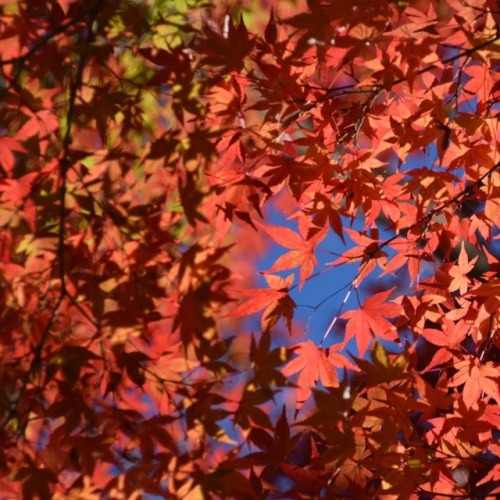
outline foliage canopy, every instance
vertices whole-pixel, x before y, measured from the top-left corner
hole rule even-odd
[[[228,498],[493,498],[500,493],[499,445],[500,193],[500,30],[500,6],[495,0],[307,0],[287,1],[147,0],[1,0],[0,9],[0,489],[4,498]],[[350,284],[342,290],[333,278],[323,300],[306,307],[308,285],[339,268],[352,271]],[[335,312],[319,335],[302,323],[327,303]],[[272,255],[273,263],[263,269],[258,258]]]

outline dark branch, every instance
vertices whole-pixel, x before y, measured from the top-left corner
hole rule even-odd
[[[18,413],[21,401],[32,376],[41,365],[43,349],[49,337],[50,331],[63,301],[68,295],[65,282],[66,269],[64,256],[66,207],[65,200],[67,188],[66,183],[67,171],[70,165],[70,154],[71,136],[74,119],[74,112],[77,95],[83,83],[83,73],[87,58],[83,54],[78,61],[75,76],[70,87],[70,92],[66,118],[66,128],[63,135],[61,144],[62,148],[59,164],[60,181],[59,194],[59,201],[60,205],[57,255],[59,267],[59,275],[61,287],[54,309],[38,343],[34,348],[34,354],[28,370],[25,375],[20,391],[9,412],[0,425],[3,429]],[[92,43],[93,38],[92,25],[97,14],[97,8],[88,15],[86,44]],[[41,384],[37,391],[37,395],[33,396],[25,413],[29,415],[37,397],[43,389],[44,384]],[[26,59],[49,40],[43,39],[37,46],[32,48],[29,53],[20,59]],[[80,21],[74,19],[57,30],[58,34],[70,25]],[[26,424],[19,427],[17,432],[22,433]],[[8,64],[5,60],[2,64]],[[55,33],[49,39],[54,37]]]

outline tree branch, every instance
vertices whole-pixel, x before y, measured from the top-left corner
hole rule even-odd
[[[80,55],[74,79],[72,80],[66,117],[66,126],[61,143],[62,149],[59,162],[60,185],[59,190],[59,222],[57,254],[57,259],[59,267],[59,275],[61,288],[53,311],[39,341],[34,348],[34,355],[25,376],[19,393],[9,412],[0,424],[2,429],[18,414],[20,404],[32,376],[41,364],[43,349],[49,337],[50,331],[64,299],[68,294],[65,281],[66,271],[64,254],[65,238],[65,229],[66,207],[65,200],[67,189],[67,171],[70,165],[70,154],[71,136],[74,119],[74,112],[77,95],[82,85],[84,68],[86,63],[86,55]],[[96,6],[93,11],[88,14],[86,44],[92,43],[93,38],[92,25],[96,17],[98,8]],[[33,396],[25,413],[29,415],[37,397],[42,391],[45,384],[38,386],[37,394]],[[71,22],[67,23],[53,34],[49,39],[61,32],[69,26],[77,22],[74,18]],[[30,56],[49,40],[45,40],[30,50]],[[27,421],[16,430],[22,435],[27,424]],[[22,59],[30,57],[26,54]]]
[[[70,27],[77,24],[83,20],[88,13],[82,12],[78,17],[73,18],[62,24],[53,31],[48,33],[33,44],[29,50],[24,54],[4,60],[0,60],[0,67],[12,64],[18,63],[22,64],[28,60],[40,49],[58,35],[66,31]]]

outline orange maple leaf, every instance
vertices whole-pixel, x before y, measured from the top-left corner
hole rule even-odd
[[[473,269],[478,257],[478,255],[469,261],[468,257],[463,241],[462,246],[458,259],[458,264],[451,267],[448,274],[453,278],[448,291],[453,292],[459,289],[461,295],[467,292],[469,281],[467,274]]]
[[[455,387],[464,384],[462,395],[465,405],[469,408],[480,399],[483,392],[500,403],[500,393],[499,389],[500,377],[498,370],[491,361],[483,364],[476,358],[469,356],[467,358],[459,362],[454,365],[458,371],[453,377],[449,385]]]

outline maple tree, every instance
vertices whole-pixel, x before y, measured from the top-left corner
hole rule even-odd
[[[1,0],[0,5],[0,488],[3,498],[336,498],[496,498],[500,493],[499,445],[500,403],[498,358],[500,307],[500,129],[500,6],[496,0],[299,0],[295,2],[191,0]],[[308,286],[342,268],[353,272],[346,288],[332,277],[321,301],[307,306]],[[311,331],[309,320],[327,303],[334,309],[323,332]],[[262,267],[260,256],[272,256],[273,264]]]

